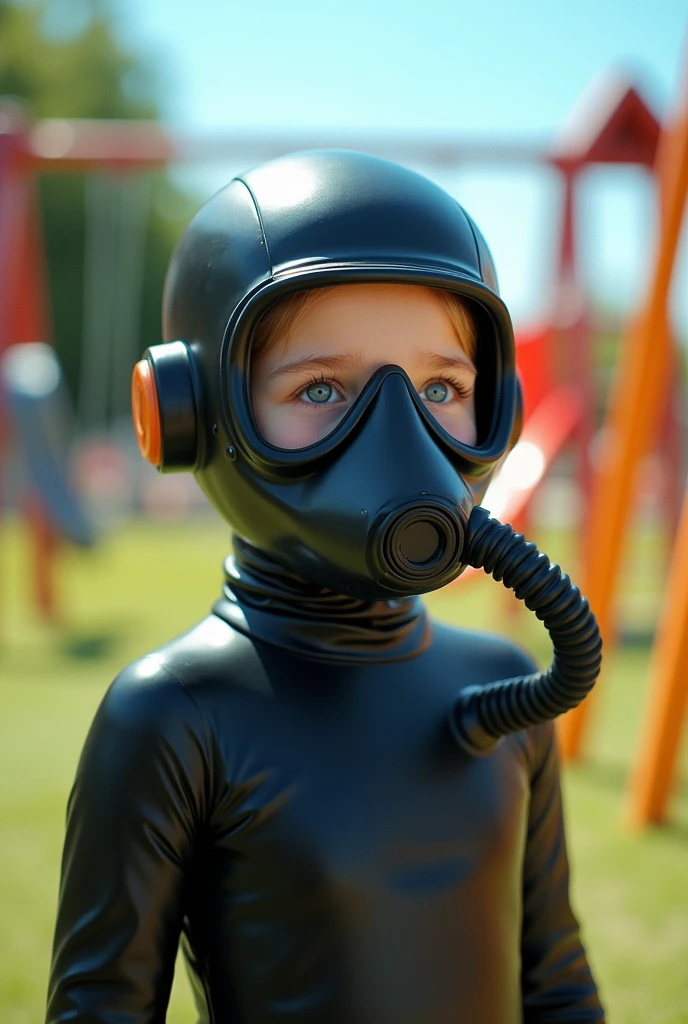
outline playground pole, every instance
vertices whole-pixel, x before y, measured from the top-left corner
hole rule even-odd
[[[688,707],[688,571],[688,491],[687,487],[673,557],[661,625],[654,650],[641,739],[627,794],[627,819],[632,826],[639,827],[663,821],[675,773],[683,725]]]
[[[583,537],[587,535],[587,512],[592,483],[592,469],[590,457],[591,444],[594,433],[595,399],[591,359],[592,343],[590,317],[584,289],[581,283],[576,252],[576,190],[580,175],[581,165],[573,163],[560,166],[564,188],[563,222],[560,242],[558,294],[554,321],[557,343],[560,348],[560,361],[565,372],[565,381],[574,384],[581,398],[581,414],[575,429],[574,436],[577,464],[576,473],[581,500],[582,514],[580,526]]]
[[[618,369],[611,395],[600,459],[592,494],[589,533],[583,576],[584,590],[596,615],[605,641],[610,641],[613,631],[613,601],[627,527],[634,507],[638,464],[648,450],[662,412],[662,403],[670,392],[670,373],[673,363],[671,333],[668,322],[667,300],[677,248],[688,186],[688,86],[685,82],[678,115],[662,132],[657,161],[657,183],[659,203],[658,245],[647,301],[621,346]],[[560,720],[559,737],[563,759],[571,760],[579,755],[590,702],[586,700]]]

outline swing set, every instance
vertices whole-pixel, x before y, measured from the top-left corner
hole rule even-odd
[[[446,167],[475,162],[549,167],[560,175],[563,199],[555,270],[554,304],[546,327],[517,338],[517,357],[526,399],[523,435],[485,501],[494,514],[526,530],[533,498],[556,457],[566,446],[574,455],[582,508],[588,510],[580,527],[583,588],[600,623],[608,652],[614,640],[614,608],[624,541],[628,533],[640,462],[655,448],[665,465],[662,508],[674,544],[665,605],[655,642],[644,731],[628,792],[628,821],[639,827],[664,820],[675,773],[683,722],[688,710],[688,491],[682,496],[683,465],[682,426],[679,416],[679,356],[669,323],[667,304],[688,189],[688,81],[671,116],[661,126],[632,84],[617,82],[581,109],[555,148],[402,139],[348,138],[344,144],[407,162]],[[341,138],[251,135],[224,140],[175,138],[156,124],[52,120],[30,125],[10,107],[0,106],[0,356],[11,347],[50,341],[46,272],[35,182],[40,173],[89,173],[84,328],[80,419],[87,428],[115,401],[140,350],[136,324],[144,252],[148,191],[142,172],[177,161],[256,160],[294,149],[343,145]],[[591,453],[597,428],[593,364],[593,317],[581,277],[577,253],[578,183],[588,167],[599,164],[644,166],[655,178],[659,208],[654,259],[648,266],[648,294],[619,348],[615,377],[604,421],[601,454],[593,466]],[[51,575],[56,541],[44,505],[31,505],[37,604],[48,617],[56,611]],[[565,761],[580,757],[591,705],[590,698],[560,720],[560,745]],[[0,404],[0,444],[7,445],[6,413]],[[104,305],[114,314],[102,316]]]

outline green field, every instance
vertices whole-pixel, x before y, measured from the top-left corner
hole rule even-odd
[[[226,528],[204,519],[195,525],[138,523],[113,531],[96,552],[87,555],[66,549],[60,556],[59,575],[64,624],[51,627],[38,623],[31,608],[28,555],[18,526],[5,522],[0,533],[0,989],[1,1024],[28,1024],[42,1020],[57,888],[65,803],[83,738],[105,687],[123,665],[205,615],[220,585],[222,557],[228,545]],[[565,786],[575,905],[612,1024],[688,1024],[688,758],[672,806],[672,824],[641,834],[628,833],[622,822],[624,789],[642,715],[649,649],[629,646],[609,657],[595,710],[586,763],[566,771]],[[544,661],[549,653],[541,627],[526,613],[514,610],[502,588],[486,579],[463,589],[459,587],[433,596],[429,601],[435,614],[450,621],[512,632]],[[645,544],[633,560],[635,571],[623,588],[625,620],[641,628],[653,614],[663,575],[655,544]],[[167,1020],[175,1024],[190,1024],[195,1020],[185,979],[179,971]],[[542,543],[564,561],[567,546],[556,536]]]

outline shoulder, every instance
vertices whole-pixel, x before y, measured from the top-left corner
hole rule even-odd
[[[168,663],[161,648],[134,661],[119,673],[107,690],[88,732],[81,754],[69,803],[70,820],[119,821],[123,832],[139,826],[131,823],[143,821],[151,810],[160,815],[155,826],[167,816],[187,822],[189,828],[203,819],[214,797],[216,780],[217,744],[208,717]]]
[[[180,715],[188,717],[194,708],[198,715],[208,695],[220,686],[225,693],[235,688],[261,688],[263,681],[258,657],[250,640],[215,615],[210,615],[185,632],[128,665],[115,679],[106,695],[104,705],[110,714],[123,718],[134,716],[137,721],[150,720],[160,724]]]
[[[447,657],[455,657],[458,663],[470,662],[476,672],[485,683],[504,678],[531,673],[537,670],[537,666],[531,655],[517,643],[507,637],[487,631],[462,629],[433,620],[433,646],[437,645]]]
[[[179,680],[168,668],[155,651],[127,665],[116,677],[107,690],[99,707],[91,728],[90,741],[94,739],[100,744],[107,740],[109,746],[115,743],[130,748],[149,745],[157,746],[159,742],[168,740],[192,723],[197,727],[201,725],[201,717],[197,707]]]
[[[214,616],[210,616],[185,633],[134,661],[121,671],[107,689],[90,728],[82,755],[82,765],[105,773],[150,772],[155,764],[178,763],[199,768],[212,762],[216,746],[211,703],[203,698],[204,688],[223,679],[229,686],[232,674],[241,675],[238,666],[233,663],[232,646],[237,633]]]

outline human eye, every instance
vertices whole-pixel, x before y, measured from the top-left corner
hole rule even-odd
[[[333,381],[321,377],[310,382],[298,392],[297,397],[303,403],[310,406],[322,406],[335,404],[343,400],[341,395],[336,388]]]
[[[473,388],[465,382],[457,379],[447,378],[440,378],[427,384],[420,393],[421,398],[430,404],[448,404],[456,400],[465,400],[471,397]]]

